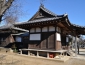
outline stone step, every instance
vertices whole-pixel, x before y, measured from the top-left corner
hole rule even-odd
[[[74,56],[76,54],[71,50],[67,51],[67,54],[71,55],[69,56]]]

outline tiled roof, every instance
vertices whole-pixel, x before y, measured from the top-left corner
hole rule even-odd
[[[8,25],[4,25],[0,27],[0,29],[6,29],[14,27],[14,25],[12,24],[6,24]]]
[[[59,15],[57,15],[44,7],[44,5],[40,5],[39,9],[38,10],[33,16],[31,19],[28,20],[30,21],[36,18],[36,16],[41,16],[42,16],[42,14],[44,14],[43,17],[46,16],[44,17],[59,17]],[[41,13],[41,15],[38,13],[42,12]],[[44,11],[45,13],[43,13]],[[46,12],[47,14],[45,14]],[[48,16],[46,15],[48,14]],[[40,18],[41,18],[42,17],[40,17]]]
[[[47,21],[56,20],[60,18],[63,18],[61,17],[53,17],[51,18],[46,18],[38,19],[26,22],[20,23],[21,24],[16,24],[14,25],[26,24],[34,23]]]
[[[53,17],[51,18],[46,18],[38,19],[30,21],[27,22],[30,23],[41,22],[53,20],[55,20],[63,17]]]
[[[20,28],[14,27],[14,25],[13,24],[9,24],[7,25],[2,26],[1,25],[0,30],[9,29],[13,29],[23,31],[28,32],[30,31]]]
[[[44,5],[41,5],[40,8],[41,9],[47,13],[53,16],[57,16],[57,15],[44,7]]]
[[[74,24],[71,23],[72,26],[75,27],[81,28],[85,28],[85,26],[82,26]]]

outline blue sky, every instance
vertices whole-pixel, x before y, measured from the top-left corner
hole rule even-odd
[[[85,26],[85,0],[45,0],[43,3],[45,7],[46,8],[58,15],[63,15],[61,14],[67,13],[70,21],[71,23],[76,24],[81,26]],[[23,8],[22,6],[23,12],[27,13],[24,15],[25,16],[19,18],[19,21],[26,21],[30,19],[38,10],[40,5],[40,0],[21,0],[22,4]]]

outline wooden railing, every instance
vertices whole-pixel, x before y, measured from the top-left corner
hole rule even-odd
[[[22,53],[22,51],[28,51],[28,56],[30,56],[30,52],[33,51],[35,51],[37,53],[37,57],[39,57],[39,52],[46,52],[47,56],[48,59],[49,57],[50,52],[51,53],[55,53],[55,58],[58,52],[60,54],[59,56],[58,54],[59,58],[63,58],[61,57],[65,55],[63,53],[67,52],[67,50],[59,50],[55,51],[49,50],[44,50],[32,49],[19,49],[20,53],[21,55]],[[60,55],[61,55],[61,56],[60,57]]]

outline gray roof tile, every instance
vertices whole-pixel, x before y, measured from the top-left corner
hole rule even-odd
[[[54,20],[61,18],[63,17],[53,17],[51,18],[46,18],[38,19],[30,21],[24,22],[19,24],[15,24],[15,25],[26,24],[34,23],[47,21]]]
[[[72,26],[81,28],[85,28],[85,26],[82,26],[74,24],[71,23]]]
[[[41,5],[40,8],[41,9],[47,13],[53,16],[57,16],[57,15],[44,7],[44,5]]]
[[[14,25],[12,24],[6,24],[8,25],[4,25],[0,27],[0,29],[6,29],[14,27]]]

